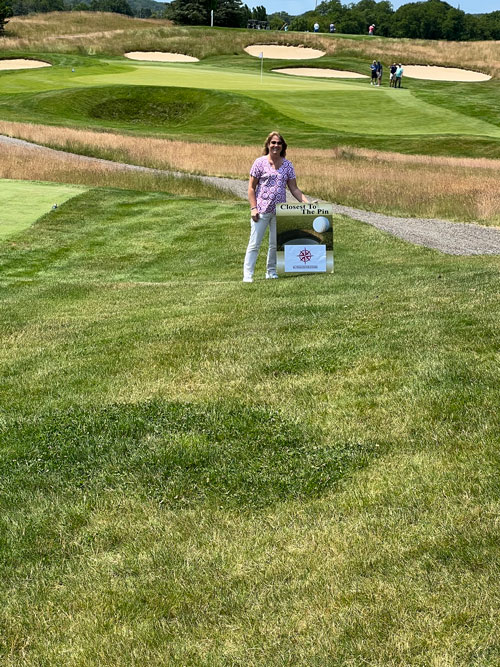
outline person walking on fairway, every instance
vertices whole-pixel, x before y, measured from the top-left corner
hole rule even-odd
[[[380,61],[377,61],[377,86],[381,86],[382,77],[383,71],[383,67]]]
[[[373,60],[372,64],[370,65],[371,75],[371,85],[376,85],[377,81],[377,61]]]
[[[267,137],[265,141],[263,155],[255,160],[251,168],[248,189],[248,197],[250,205],[251,225],[250,237],[245,256],[244,265],[243,282],[252,283],[256,263],[260,247],[267,228],[269,228],[269,247],[267,256],[266,279],[278,279],[276,268],[276,204],[286,202],[286,186],[300,203],[308,203],[308,199],[297,186],[295,171],[291,162],[286,159],[287,144],[279,132],[273,131]]]
[[[395,76],[397,69],[397,65],[398,64],[394,63],[390,66],[390,87],[394,87],[395,85]]]
[[[396,70],[394,87],[401,88],[401,84],[403,73],[403,68],[401,64],[399,64]]]

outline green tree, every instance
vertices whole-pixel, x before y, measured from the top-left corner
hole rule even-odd
[[[391,3],[387,0],[383,0],[379,3],[374,0],[361,0],[355,5],[350,5],[347,11],[342,16],[339,27],[340,32],[357,33],[367,33],[369,25],[376,24],[376,34],[386,36],[390,34],[393,11]]]
[[[252,18],[261,21],[266,21],[267,19],[267,15],[266,8],[263,6],[258,6],[252,9]]]
[[[389,36],[391,31],[392,18],[394,13],[391,3],[387,0],[383,0],[377,3],[374,9],[374,18],[372,22],[376,24],[376,34],[384,36]]]
[[[129,16],[133,16],[133,11],[127,0],[92,0],[90,6],[90,10],[93,11],[110,12],[127,15]]]
[[[313,25],[317,18],[318,18],[314,11],[309,11],[299,16],[294,17],[290,24],[290,30],[295,31],[310,31],[313,29]]]
[[[340,0],[325,0],[317,6],[316,11],[319,15],[330,18],[335,18],[334,22],[338,22],[345,12],[348,11],[341,3]]]
[[[317,6],[315,13],[315,20],[317,20],[320,26],[320,30],[323,32],[328,32],[330,23],[334,23],[338,29],[343,16],[349,11],[348,9],[343,7],[340,0],[325,0]]]
[[[337,25],[337,30],[342,33],[351,34],[365,34],[368,30],[368,26],[372,21],[367,22],[364,13],[360,11],[354,6],[347,11]]]
[[[279,30],[283,28],[285,24],[290,25],[293,18],[291,15],[283,11],[282,12],[278,12],[271,14],[268,18],[270,25],[271,30]]]
[[[250,11],[247,6],[243,6],[241,0],[174,0],[166,7],[165,16],[178,24],[191,25],[207,25],[210,20],[210,10],[214,9],[214,25],[218,26],[235,27],[240,27],[245,26],[249,17],[248,12]]]
[[[487,39],[500,40],[500,11],[495,11],[490,13],[481,15],[478,17],[478,26],[481,33],[480,39]]]
[[[6,0],[0,0],[0,36],[4,35],[5,25],[10,21],[6,20],[12,15],[10,6],[8,5]]]
[[[173,0],[166,8],[166,17],[178,24],[187,25],[207,25],[209,18],[209,11],[206,4],[203,0]]]
[[[391,32],[392,36],[428,39],[446,39],[445,34],[455,34],[459,32],[464,33],[465,23],[459,16],[464,14],[441,0],[427,0],[427,2],[419,2],[402,5],[394,14]],[[452,16],[447,20],[449,12],[453,12]],[[457,37],[447,37],[452,39]]]
[[[242,8],[242,25],[245,27],[250,19],[252,18],[252,10],[247,6],[249,5],[244,4]]]
[[[16,16],[25,15],[32,13],[46,13],[54,11],[63,11],[67,8],[64,5],[63,0],[14,0],[11,5],[12,15]]]
[[[480,20],[481,17],[479,16],[469,14],[465,14],[465,18],[464,21],[465,25],[466,39],[474,40],[478,40],[491,39],[487,31],[484,31],[483,27]]]
[[[243,23],[246,24],[243,7],[241,0],[219,0],[215,11],[214,12],[214,25],[218,26],[233,27],[243,27]]]
[[[466,39],[468,36],[466,29],[465,12],[454,8],[451,8],[446,15],[442,25],[443,37],[447,40],[454,40],[456,41]]]
[[[294,17],[288,22],[291,30],[302,31],[311,30],[316,20],[320,25],[321,31],[328,31],[328,27],[331,22],[336,24],[337,31],[352,34],[365,34],[372,23],[376,25],[376,35],[428,39],[464,40],[471,39],[500,39],[500,11],[479,15],[467,14],[442,0],[431,0],[410,2],[403,5],[394,12],[390,0],[364,0],[344,6],[340,0],[322,0],[315,10]],[[280,27],[279,15],[274,13],[271,17],[271,26],[275,29]]]

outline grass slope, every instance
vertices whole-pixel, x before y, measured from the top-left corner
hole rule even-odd
[[[2,318],[0,326],[1,401],[1,652],[3,664],[129,664],[131,654],[137,663],[198,665],[209,664],[493,664],[498,662],[498,463],[498,257],[459,258],[414,247],[345,217],[335,220],[336,273],[241,284],[241,262],[248,231],[244,204],[112,190],[93,190],[75,197],[0,248]]]
[[[500,84],[496,81],[479,84],[437,84],[433,82],[405,81],[405,90],[370,87],[368,82],[360,82],[292,77],[272,73],[272,67],[287,65],[285,61],[267,61],[262,83],[257,60],[245,55],[212,58],[196,64],[170,64],[132,63],[116,58],[111,60],[56,55],[50,57],[55,66],[39,72],[13,72],[0,74],[0,90],[4,93],[0,107],[3,119],[116,130],[145,135],[161,135],[179,139],[246,143],[260,143],[263,127],[279,126],[296,145],[310,147],[348,145],[421,153],[495,157],[500,155],[500,128],[494,111],[499,102]],[[358,59],[336,61],[332,56],[321,60],[321,66],[342,67],[365,71],[367,63]]]
[[[0,195],[0,239],[10,237],[28,227],[44,214],[51,210],[54,204],[60,205],[72,197],[86,191],[84,187],[41,182],[8,180],[1,180]]]
[[[85,53],[92,54],[121,55],[125,52],[139,50],[146,51],[165,50],[192,55],[202,59],[219,56],[239,55],[247,45],[261,42],[321,48],[326,54],[342,58],[356,57],[370,63],[375,54],[386,62],[400,62],[463,67],[487,72],[498,78],[500,74],[497,47],[494,41],[474,42],[452,42],[432,40],[392,39],[382,37],[356,36],[285,32],[277,31],[257,33],[253,30],[186,26],[173,26],[168,21],[131,19],[114,14],[91,12],[55,12],[26,17],[16,17],[9,22],[3,43],[4,48],[19,52],[27,49],[31,52],[48,50],[56,53],[67,54]]]

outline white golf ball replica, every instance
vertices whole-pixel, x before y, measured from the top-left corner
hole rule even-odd
[[[313,229],[318,233],[324,233],[330,229],[330,223],[327,217],[321,216],[317,216],[313,221]]]

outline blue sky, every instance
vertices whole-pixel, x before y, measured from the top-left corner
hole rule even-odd
[[[265,5],[268,14],[279,11],[285,11],[293,15],[301,14],[306,11],[314,9],[316,0],[254,0],[254,2],[249,2],[249,0],[242,1],[251,7],[258,5]],[[468,13],[485,13],[500,10],[500,0],[446,0],[451,6],[458,7]],[[391,0],[392,7],[396,9],[403,4],[407,4],[408,0]],[[343,4],[348,4],[352,1],[355,2],[358,0],[341,0]],[[318,0],[318,3],[322,0]]]

